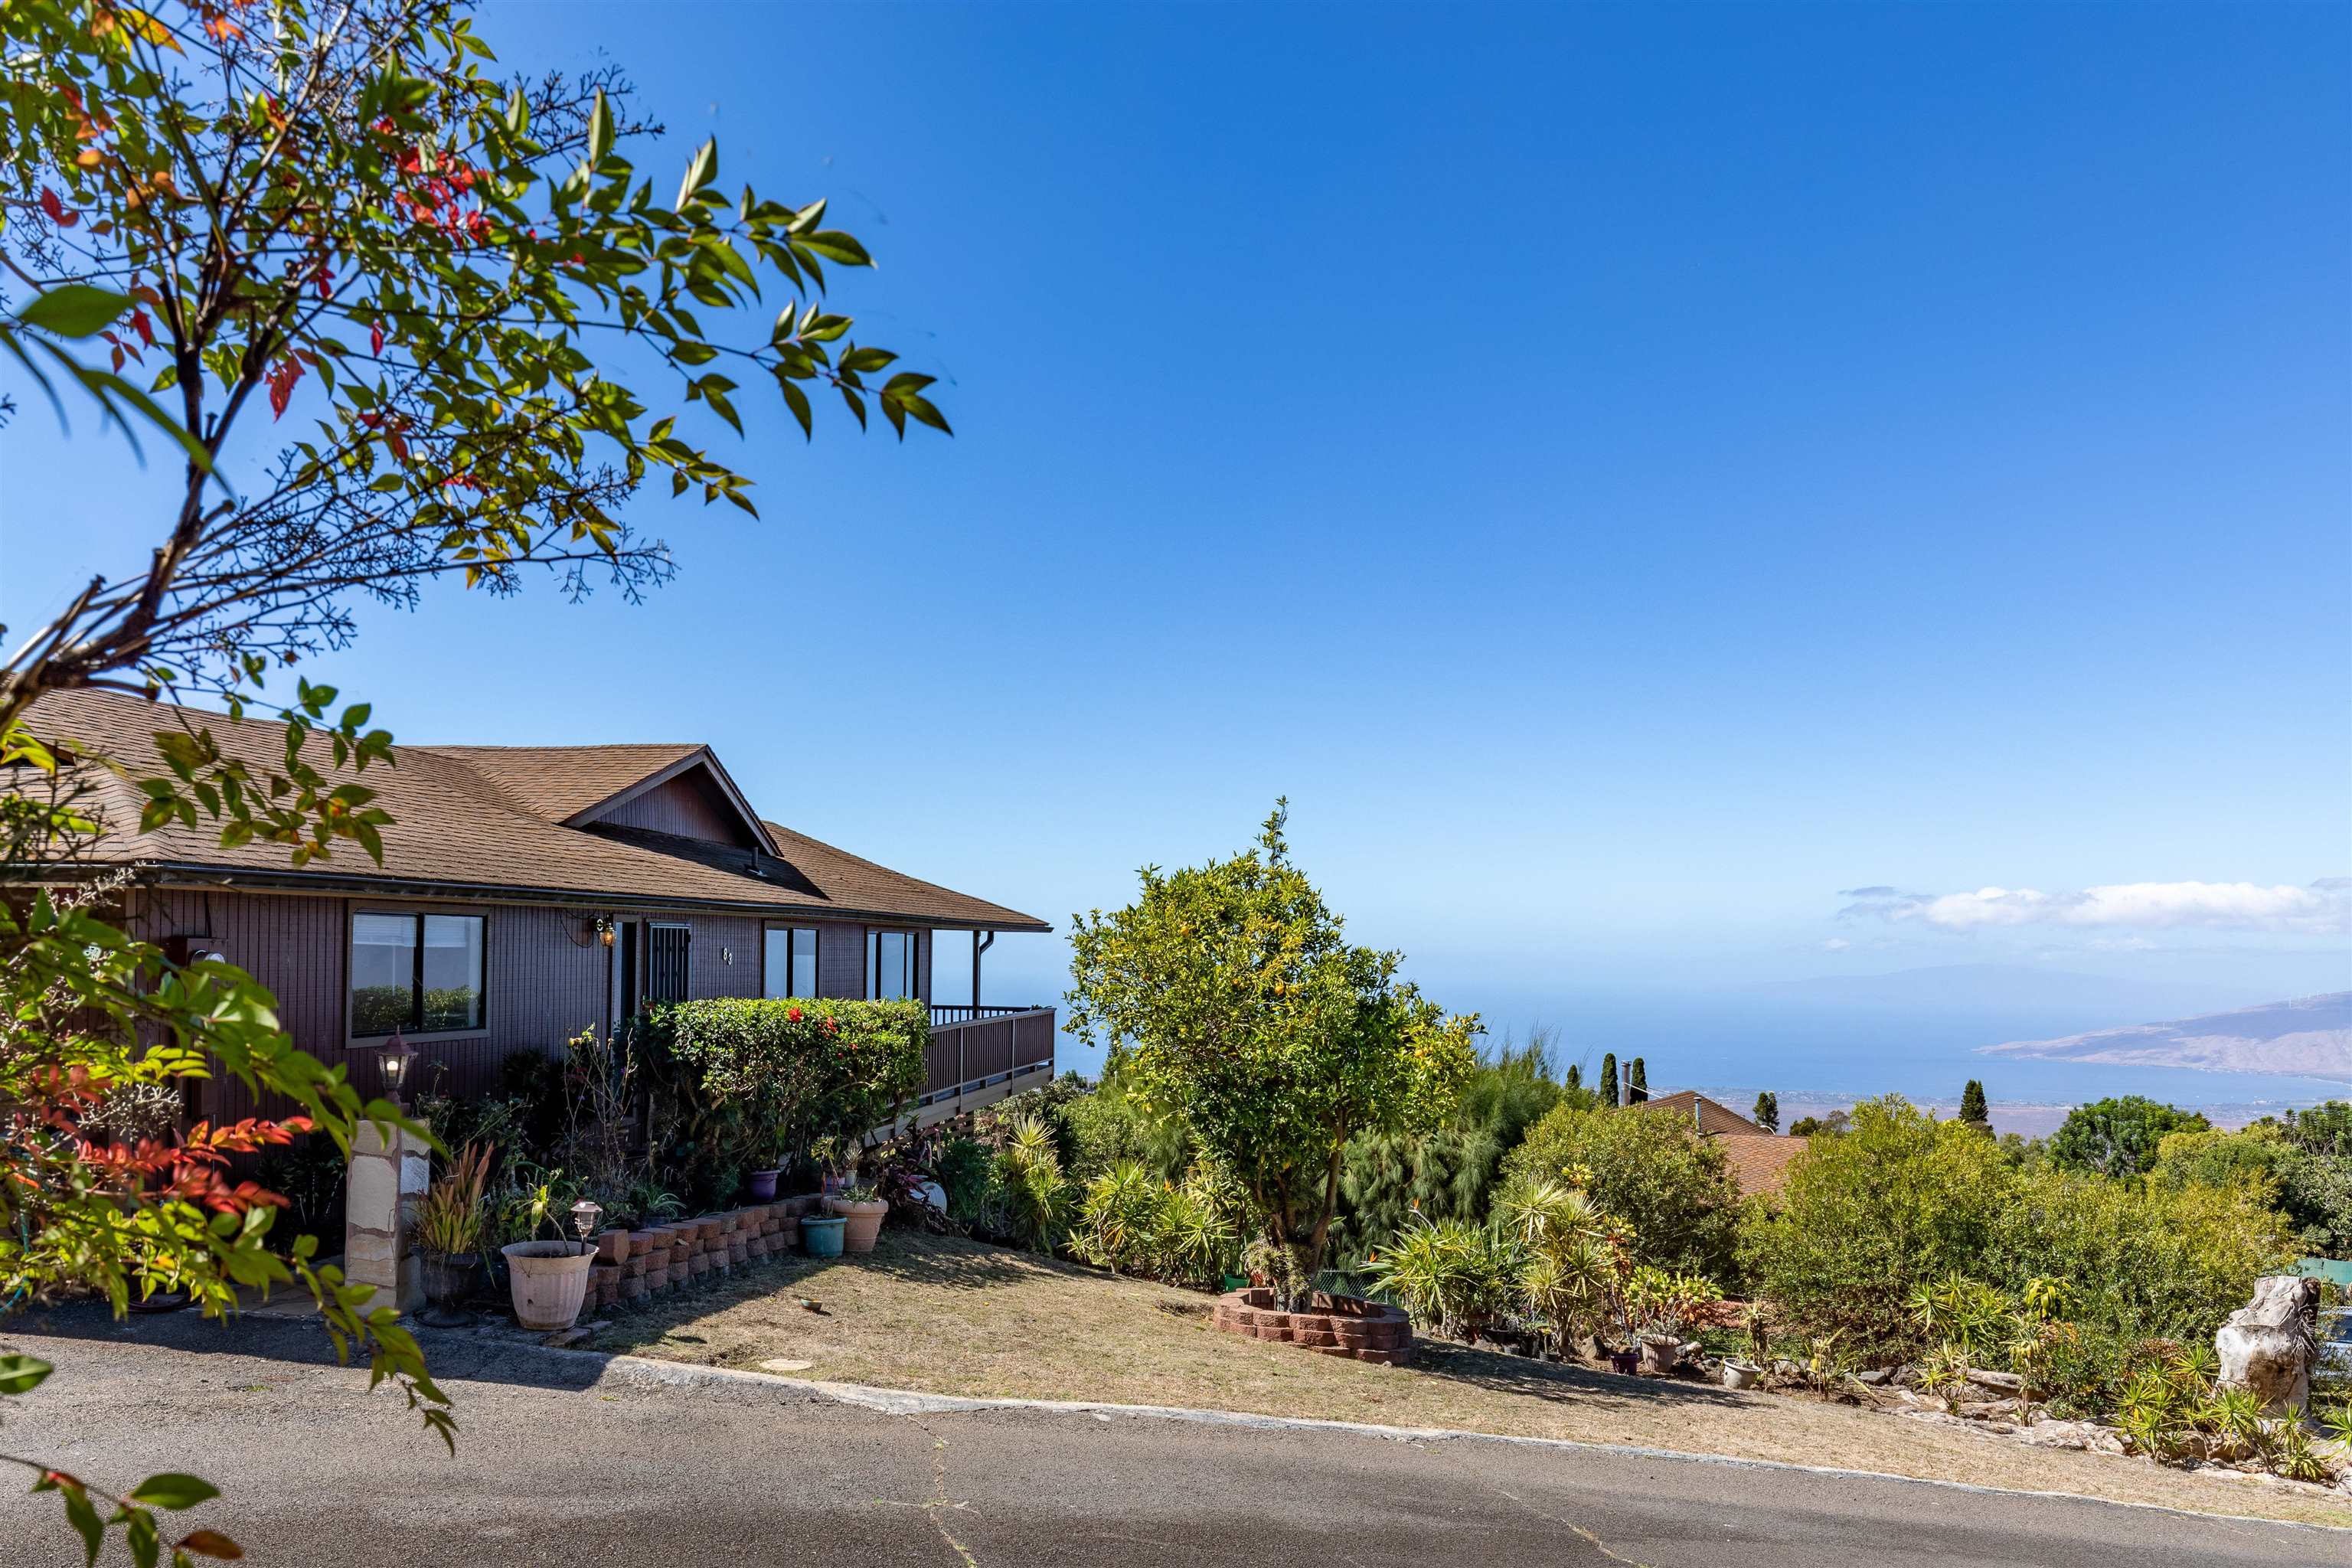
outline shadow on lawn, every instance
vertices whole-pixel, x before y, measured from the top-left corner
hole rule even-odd
[[[1581,1403],[1631,1406],[1666,1404],[1735,1411],[1760,1407],[1765,1402],[1756,1396],[1696,1382],[1612,1372],[1475,1349],[1444,1341],[1417,1340],[1413,1365],[1419,1373],[1474,1385],[1487,1391],[1549,1400],[1574,1399]]]

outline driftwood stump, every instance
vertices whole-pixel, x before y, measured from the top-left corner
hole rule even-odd
[[[2257,1279],[2250,1304],[2231,1313],[2215,1337],[2221,1386],[2250,1389],[2261,1397],[2270,1412],[2308,1408],[2310,1375],[2319,1355],[2316,1331],[2319,1281],[2297,1276],[2271,1276]]]

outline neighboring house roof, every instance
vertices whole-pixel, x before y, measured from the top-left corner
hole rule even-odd
[[[341,775],[372,788],[394,820],[383,830],[384,862],[378,868],[357,845],[338,840],[331,858],[295,868],[285,846],[257,842],[225,849],[210,820],[138,832],[140,794],[111,775],[99,775],[94,798],[110,828],[92,859],[104,864],[144,863],[160,875],[199,876],[247,887],[353,890],[733,909],[783,917],[796,912],[1040,933],[1052,928],[1035,917],[898,873],[748,815],[748,833],[782,853],[589,821],[607,804],[709,754],[698,745],[518,748],[400,746],[394,765]],[[152,736],[178,723],[210,729],[222,750],[257,771],[282,767],[287,727],[102,692],[76,691],[46,695],[32,710],[36,734],[69,737],[116,758],[135,775],[165,773]],[[714,775],[734,800],[741,798],[710,756]],[[325,743],[314,738],[308,748],[325,772]]]
[[[1693,1090],[1685,1090],[1650,1100],[1646,1104],[1653,1110],[1669,1110],[1686,1119],[1696,1118],[1696,1129],[1703,1135],[1724,1134],[1769,1136],[1760,1125],[1721,1104]]]
[[[1643,1109],[1668,1113],[1695,1123],[1699,1135],[1717,1139],[1728,1170],[1744,1194],[1776,1194],[1785,1183],[1788,1166],[1807,1146],[1807,1140],[1776,1135],[1716,1100],[1692,1090],[1685,1090],[1647,1100]]]
[[[1811,1140],[1767,1134],[1749,1136],[1736,1135],[1720,1137],[1717,1145],[1725,1154],[1727,1165],[1744,1194],[1775,1194],[1784,1186],[1790,1163],[1807,1149]]]

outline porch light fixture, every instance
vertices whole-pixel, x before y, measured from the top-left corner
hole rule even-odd
[[[387,1097],[396,1105],[401,1104],[401,1092],[418,1053],[396,1029],[379,1055],[379,1067]]]
[[[615,941],[616,921],[611,914],[601,914],[591,918],[589,928],[598,942],[607,947],[613,946]]]

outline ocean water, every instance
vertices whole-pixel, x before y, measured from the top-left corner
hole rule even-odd
[[[2327,1099],[2352,1099],[2352,1080],[1984,1056],[1978,1047],[2009,1041],[2048,1038],[2161,1018],[2099,999],[1969,1005],[1827,1001],[1810,995],[1694,991],[1679,994],[1589,992],[1503,994],[1479,1000],[1490,1047],[1543,1031],[1558,1068],[1580,1062],[1590,1081],[1604,1052],[1643,1057],[1653,1095],[1692,1087],[1717,1092],[1741,1109],[1758,1089],[1771,1089],[1782,1100],[1834,1102],[1895,1092],[1922,1103],[1955,1104],[1966,1080],[1979,1078],[1995,1104],[2067,1105],[2113,1095],[2139,1094],[2188,1108],[2305,1106]],[[1100,1053],[1065,1038],[1059,1062],[1090,1075],[1099,1069]]]

